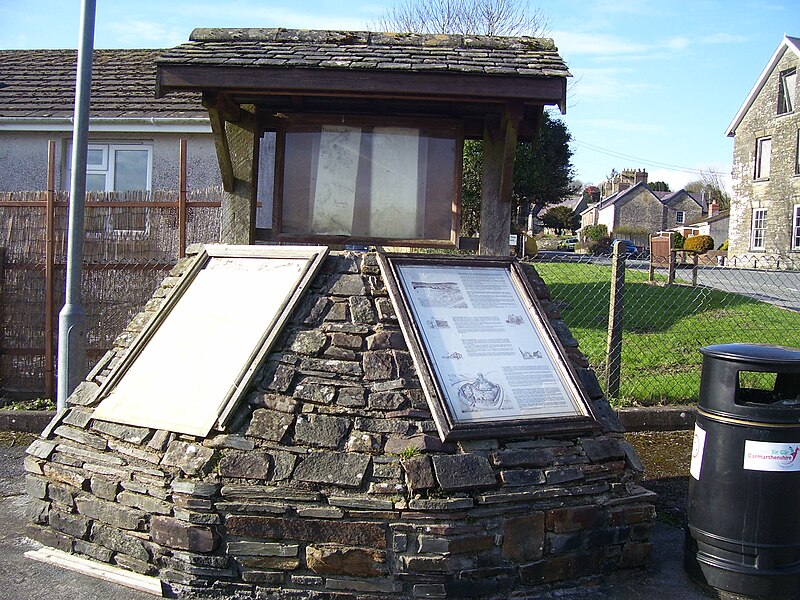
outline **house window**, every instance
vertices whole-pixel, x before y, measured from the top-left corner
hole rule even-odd
[[[800,250],[800,204],[796,204],[793,208],[792,223],[792,250]]]
[[[762,208],[758,209],[754,209],[752,214],[751,237],[751,250],[763,250],[765,246],[766,230],[766,222],[767,210]]]
[[[780,73],[779,80],[778,114],[785,114],[794,112],[796,94],[796,69],[793,68]]]
[[[795,141],[794,172],[795,175],[800,175],[800,129],[797,130]]]
[[[756,142],[755,171],[754,175],[755,179],[765,179],[769,178],[770,172],[771,138],[767,137],[762,138],[758,138]]]
[[[676,224],[683,224],[685,221],[685,211],[676,211]]]
[[[150,191],[152,180],[152,146],[148,144],[108,144],[90,143],[87,148],[86,193],[100,193]],[[143,206],[105,207],[106,215],[103,225],[96,223],[94,227],[87,226],[87,238],[101,238],[110,235],[117,238],[125,238],[138,239],[146,236],[149,228],[149,209]],[[140,197],[138,201],[145,200]]]

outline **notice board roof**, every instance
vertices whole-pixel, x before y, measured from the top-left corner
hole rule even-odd
[[[279,29],[233,29],[205,28],[193,30],[189,42],[165,51],[158,61],[158,93],[192,90],[227,92],[233,91],[274,94],[330,95],[421,98],[456,101],[519,101],[524,104],[565,106],[567,67],[552,40],[532,37],[515,37]]]

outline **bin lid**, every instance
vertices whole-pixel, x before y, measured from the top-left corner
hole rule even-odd
[[[700,348],[700,351],[703,355],[733,362],[752,362],[781,366],[800,367],[800,349],[764,344],[740,344],[735,343],[731,344],[712,345]]]

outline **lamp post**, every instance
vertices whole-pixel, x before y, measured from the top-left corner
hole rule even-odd
[[[77,67],[71,170],[71,179],[67,244],[66,291],[65,303],[59,315],[57,408],[60,412],[66,408],[66,400],[86,373],[87,366],[86,341],[86,316],[81,301],[81,277],[83,253],[84,210],[86,187],[86,170],[88,138],[96,0],[82,0]]]

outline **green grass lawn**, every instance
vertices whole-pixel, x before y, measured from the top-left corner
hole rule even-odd
[[[611,402],[617,406],[692,403],[698,400],[702,356],[698,348],[719,343],[761,343],[800,347],[800,314],[739,295],[708,288],[647,283],[647,271],[627,270],[624,297],[624,314],[621,385],[620,395]],[[604,377],[611,269],[607,265],[535,262],[534,266],[548,285],[552,298],[560,305],[562,316],[602,381]]]

